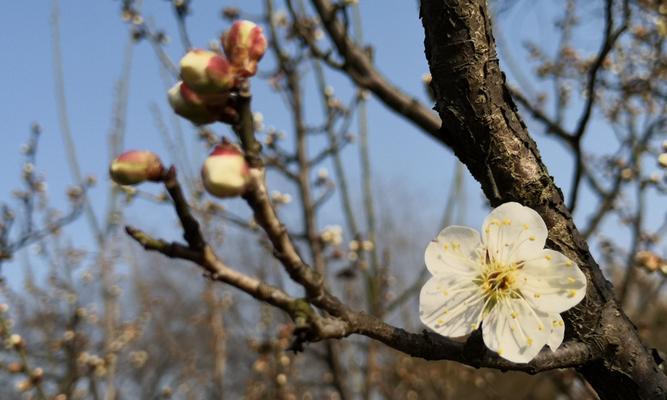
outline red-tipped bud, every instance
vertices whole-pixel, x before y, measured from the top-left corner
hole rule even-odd
[[[200,49],[195,49],[188,52],[180,61],[180,73],[183,80],[189,88],[198,93],[203,94],[212,93],[229,90],[234,84],[236,80],[236,73],[225,57],[214,52]]]
[[[261,27],[250,21],[244,20],[239,20],[234,22],[231,28],[223,35],[221,40],[225,53],[233,66],[237,69],[237,73],[243,77],[249,77],[255,75],[257,68],[257,64],[261,59],[265,52],[267,47],[267,42]]]
[[[213,112],[203,97],[194,92],[186,85],[182,82],[177,82],[168,92],[168,99],[171,106],[175,113],[187,119],[196,124],[206,124],[214,122],[218,119],[215,112]]]
[[[248,164],[247,164],[243,154],[237,146],[227,143],[223,143],[215,148],[205,161],[201,171],[202,178],[206,191],[214,196],[221,198],[233,197],[241,195],[245,190],[250,177]]]
[[[152,152],[148,151],[139,151],[135,150],[125,152],[112,161],[110,168],[110,176],[115,183],[122,185],[133,185],[141,183],[145,181],[160,181],[163,171],[163,166],[158,156]]]
[[[17,374],[23,372],[25,369],[25,365],[21,363],[17,362],[12,362],[7,365],[7,369],[9,373]]]

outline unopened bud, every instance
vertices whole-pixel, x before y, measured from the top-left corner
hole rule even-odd
[[[110,168],[110,176],[115,183],[122,185],[133,185],[141,183],[145,181],[160,181],[163,170],[163,166],[159,158],[155,153],[148,151],[142,151],[134,150],[125,152],[112,161]]]
[[[25,392],[31,389],[32,387],[32,383],[30,382],[31,381],[26,379],[17,383],[16,386],[17,391],[21,392]]]
[[[261,27],[250,21],[244,20],[239,20],[234,22],[230,30],[224,33],[221,39],[225,53],[232,64],[236,68],[239,75],[243,77],[249,77],[255,75],[257,68],[257,64],[261,59],[265,52],[267,47],[267,42]]]
[[[36,382],[35,383],[39,382],[43,379],[44,373],[43,369],[41,368],[35,368],[30,375],[32,382]]]
[[[187,119],[196,124],[200,125],[215,122],[218,118],[215,113],[208,106],[204,99],[193,91],[186,85],[182,82],[179,82],[168,91],[168,96],[169,102],[174,112],[182,117]]]
[[[287,377],[285,374],[281,373],[276,376],[276,383],[280,386],[284,386],[287,382]]]
[[[650,251],[639,251],[635,256],[635,260],[637,264],[645,269],[649,272],[653,272],[657,271],[660,267],[662,261],[658,255]]]
[[[240,195],[245,191],[249,178],[249,168],[243,155],[238,147],[229,143],[224,143],[215,148],[205,161],[201,171],[204,186],[207,192],[214,196],[221,198],[234,197]]]
[[[17,362],[11,362],[11,363],[7,365],[7,368],[8,372],[15,374],[23,372],[25,368],[24,369],[24,364]]]
[[[667,168],[667,153],[663,153],[658,156],[658,164],[663,168]]]
[[[235,84],[236,76],[231,65],[225,57],[215,52],[201,49],[195,49],[188,52],[180,61],[180,71],[181,77],[188,87],[194,91],[200,94],[214,93],[228,90]]]
[[[8,339],[8,343],[9,347],[18,348],[16,349],[24,347],[24,342],[21,336],[17,334],[12,334]]]
[[[222,12],[223,17],[229,19],[233,19],[237,18],[240,14],[240,10],[238,8],[234,7],[225,7]]]
[[[64,341],[70,341],[75,338],[76,335],[74,331],[70,330],[66,330],[63,336]]]

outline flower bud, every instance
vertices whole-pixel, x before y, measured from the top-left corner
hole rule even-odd
[[[657,271],[660,267],[661,261],[660,257],[656,254],[650,251],[640,251],[635,254],[635,261],[637,265],[645,269],[649,272],[653,272]]]
[[[234,84],[236,79],[236,75],[233,68],[224,56],[211,51],[199,49],[195,49],[188,52],[180,61],[180,73],[183,80],[190,89],[200,94],[212,93],[229,90]]]
[[[225,33],[221,39],[225,53],[233,66],[237,69],[237,73],[243,77],[249,77],[255,75],[257,68],[257,63],[260,61],[266,50],[267,42],[261,27],[252,22],[244,20],[239,20],[234,22],[230,30]]]
[[[18,349],[19,349],[24,347],[25,343],[21,336],[17,334],[12,334],[7,340],[8,347],[12,347]]]
[[[113,181],[120,185],[133,185],[141,183],[147,180],[154,181],[160,181],[163,170],[163,166],[158,156],[152,152],[148,151],[140,151],[134,150],[125,152],[112,161],[110,168],[110,175]]]
[[[663,153],[658,156],[658,162],[659,166],[663,168],[667,168],[667,153]]]
[[[16,390],[20,392],[25,392],[29,390],[33,387],[31,382],[27,379],[23,379],[25,380],[22,380],[16,384]]]
[[[168,91],[168,100],[174,112],[182,117],[187,119],[196,124],[206,124],[214,122],[218,119],[215,113],[210,108],[204,98],[198,95],[182,82],[179,82]]]
[[[224,143],[215,148],[205,161],[201,171],[204,186],[208,193],[214,196],[221,198],[232,197],[240,195],[244,192],[250,176],[249,169],[243,154],[238,147],[229,143]]]
[[[7,371],[13,374],[17,374],[23,372],[25,369],[25,365],[21,363],[17,362],[12,362],[7,365]]]
[[[44,372],[43,369],[38,367],[31,372],[30,377],[33,383],[37,383],[41,382],[44,376]]]

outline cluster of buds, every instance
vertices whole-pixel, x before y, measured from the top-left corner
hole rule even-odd
[[[284,131],[278,131],[272,128],[269,128],[266,133],[266,135],[264,139],[264,144],[269,147],[271,148],[275,148],[278,141],[285,139],[286,135]]]
[[[180,61],[180,75],[182,80],[169,90],[168,97],[171,106],[177,114],[199,125],[219,121],[232,124],[238,117],[234,107],[233,91],[239,88],[244,81],[256,74],[258,63],[266,51],[267,43],[261,27],[249,21],[240,20],[233,23],[232,27],[222,35],[221,42],[225,54],[199,49],[194,49],[188,52]]]
[[[341,244],[343,239],[343,235],[342,228],[337,225],[333,225],[329,226],[325,226],[319,237],[323,243],[332,245],[337,246]]]
[[[205,189],[211,194],[220,198],[234,197],[243,194],[250,179],[250,170],[243,153],[238,146],[224,140],[222,144],[215,147],[205,161],[201,171],[202,178]],[[110,167],[110,176],[115,183],[121,185],[135,185],[147,181],[161,181],[164,176],[164,168],[158,156],[149,151],[128,151],[113,160]],[[126,187],[127,194],[135,189]]]
[[[267,43],[261,27],[249,21],[239,20],[221,37],[221,44],[224,54],[213,51],[198,49],[191,50],[180,61],[180,80],[168,92],[168,99],[175,113],[198,125],[216,122],[234,123],[238,120],[237,103],[238,93],[246,84],[247,80],[257,73],[257,65],[266,51]],[[220,198],[233,197],[243,194],[250,179],[249,167],[241,150],[227,141],[223,141],[221,145],[217,145],[205,161],[201,171],[204,187],[212,195]],[[147,181],[159,181],[165,178],[164,168],[158,156],[148,151],[128,151],[111,162],[110,174],[113,181],[120,185],[134,185]],[[134,194],[133,189],[126,189],[128,194]]]
[[[123,153],[112,161],[110,168],[110,175],[113,181],[120,185],[135,185],[147,181],[161,181],[164,168],[158,156],[152,152],[148,151],[143,151],[133,150]]]
[[[360,259],[360,254],[364,252],[368,252],[372,251],[375,247],[374,243],[369,240],[351,240],[348,244],[348,249],[346,255],[347,260],[353,263],[357,263],[358,262],[357,266],[362,269],[365,269],[367,265],[363,259]],[[353,276],[348,276],[350,271],[344,271],[339,273],[339,277],[346,277],[348,278]]]
[[[89,368],[96,376],[101,377],[105,375],[107,371],[106,367],[107,363],[103,358],[93,354],[89,354],[88,352],[83,352],[78,355],[77,361],[80,366]]]
[[[134,368],[140,368],[144,366],[148,359],[148,353],[145,351],[142,350],[138,351],[134,351],[130,352],[129,356],[130,358],[130,362]]]
[[[290,203],[292,199],[291,195],[287,193],[283,193],[279,191],[276,190],[271,192],[271,200],[274,204],[275,205],[283,205],[288,204]]]
[[[374,249],[374,245],[372,241],[366,240],[361,241],[353,240],[349,242],[349,247],[350,251],[358,252],[359,251],[371,251]]]
[[[31,371],[26,371],[25,365],[17,363],[11,363],[8,367],[8,372],[15,374],[24,373],[27,375],[27,379],[24,379],[16,383],[16,389],[20,392],[25,392],[32,389],[36,385],[37,385],[42,381],[44,376],[44,372],[42,368],[36,368]]]

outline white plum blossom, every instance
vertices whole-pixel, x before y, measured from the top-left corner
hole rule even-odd
[[[481,236],[476,230],[462,226],[450,226],[442,230],[434,241],[429,243],[425,252],[425,265],[432,275],[420,292],[420,319],[428,327],[443,336],[458,337],[469,334],[481,325],[484,344],[503,358],[513,362],[526,363],[535,357],[546,343],[554,352],[563,341],[564,324],[560,314],[578,304],[584,297],[586,290],[586,277],[575,263],[559,252],[544,248],[548,233],[545,223],[536,211],[512,201],[497,207],[484,220]]]
[[[337,246],[341,244],[343,239],[343,235],[342,228],[338,225],[328,225],[330,226],[325,226],[320,235],[320,239],[325,243],[330,244]]]

